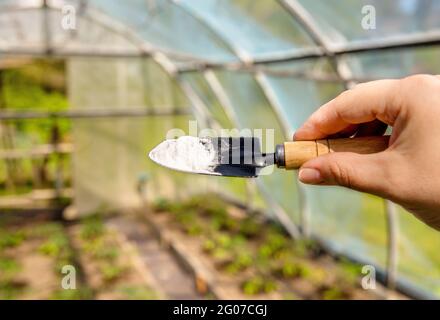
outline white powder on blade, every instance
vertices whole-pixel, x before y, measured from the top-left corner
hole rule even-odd
[[[193,172],[204,173],[209,172],[211,168],[216,165],[216,157],[217,153],[209,138],[200,138],[189,136],[182,136],[177,139],[167,140],[163,142],[150,152],[150,158],[154,161],[162,165],[176,170]]]

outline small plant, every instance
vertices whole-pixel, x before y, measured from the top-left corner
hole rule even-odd
[[[326,270],[320,267],[314,266],[310,266],[312,265],[304,263],[303,262],[302,267],[301,277],[309,281],[313,284],[318,286],[329,282],[330,276]]]
[[[67,238],[62,232],[57,232],[59,233],[52,234],[39,248],[39,252],[50,256],[55,257],[59,256],[61,252],[65,249],[69,247],[68,239]]]
[[[243,282],[242,287],[243,292],[248,295],[256,295],[262,293],[269,293],[276,290],[277,288],[277,284],[272,279],[261,277],[263,276],[255,276]]]
[[[0,230],[0,250],[3,249],[16,247],[22,244],[22,243],[26,238],[26,234],[22,231],[17,231],[13,232],[2,230]]]
[[[201,234],[202,234],[203,230],[202,226],[201,226],[197,223],[191,223],[185,226],[184,225],[184,230],[188,235],[193,236],[197,236]]]
[[[212,257],[217,260],[229,260],[230,256],[231,256],[231,252],[223,248],[215,248],[212,252]]]
[[[261,230],[261,224],[258,223],[253,220],[255,219],[250,218],[246,218],[240,222],[239,232],[244,236],[248,238],[252,238],[260,234]]]
[[[203,242],[202,247],[203,251],[207,253],[211,253],[216,247],[216,244],[214,240],[210,239],[207,239]]]
[[[346,293],[342,290],[339,288],[334,286],[334,287],[327,288],[322,291],[322,298],[325,300],[339,300],[346,299],[347,297]]]
[[[355,286],[358,284],[358,280],[362,273],[361,274],[362,268],[362,266],[356,263],[350,261],[346,259],[341,259],[341,260],[338,265],[339,269],[337,273],[338,280],[346,286]]]
[[[312,256],[318,256],[321,252],[321,251],[318,245],[315,241],[307,239],[298,239],[300,240],[295,240],[293,244],[293,248],[292,248],[296,255],[301,257]]]
[[[158,198],[153,204],[153,209],[154,211],[159,213],[162,212],[170,211],[172,208],[172,202],[165,198]]]
[[[224,268],[225,271],[230,274],[235,274],[240,272],[246,269],[252,265],[253,261],[253,259],[251,255],[247,253],[240,253],[234,258],[232,262],[226,264]]]
[[[103,279],[106,283],[112,282],[119,278],[126,271],[126,267],[124,266],[120,266],[107,263],[103,263],[100,267],[100,271]]]
[[[301,268],[296,263],[292,262],[285,262],[281,267],[279,271],[283,278],[291,278],[299,276],[301,273]]]
[[[267,235],[267,237],[265,243],[259,247],[258,252],[259,256],[263,258],[269,258],[274,257],[277,253],[284,249],[288,248],[288,246],[290,239],[288,239],[283,235],[278,234],[274,233],[271,233]]]
[[[12,258],[6,257],[0,257],[0,281],[5,280],[10,280],[21,268],[17,261]]]
[[[80,233],[82,239],[87,240],[89,240],[97,238],[103,235],[104,233],[104,225],[102,219],[99,215],[94,215],[84,219],[83,222]]]
[[[116,260],[117,259],[119,255],[119,251],[118,250],[115,246],[111,245],[106,245],[108,246],[100,246],[94,253],[94,257],[99,260],[103,260],[112,262]]]

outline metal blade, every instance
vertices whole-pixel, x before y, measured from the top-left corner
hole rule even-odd
[[[177,139],[166,140],[160,144],[150,152],[149,157],[155,162],[168,168],[180,171],[201,174],[236,177],[257,177],[261,168],[273,164],[273,154],[267,155],[261,153],[259,138],[247,137],[234,138],[230,137],[210,138],[181,137]]]

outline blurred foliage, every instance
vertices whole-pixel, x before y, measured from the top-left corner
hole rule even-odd
[[[66,110],[68,106],[65,87],[65,69],[64,62],[59,60],[34,59],[36,60],[24,61],[22,65],[12,69],[0,70],[0,108],[16,110],[58,111]],[[20,149],[30,148],[37,145],[51,143],[54,132],[53,128],[56,124],[58,131],[58,141],[65,142],[70,140],[71,122],[67,119],[59,119],[49,118],[47,119],[19,120],[3,122],[12,138],[12,147]],[[2,189],[0,192],[17,194],[24,191],[33,176],[33,164],[29,158],[14,162],[20,177],[13,177],[20,180],[12,191]],[[0,185],[4,185],[6,178],[6,171],[5,162],[0,162]],[[49,172],[53,172],[55,157],[50,157],[47,166]],[[69,165],[69,157],[63,157],[62,161],[65,166]]]
[[[64,62],[56,60],[36,60],[15,69],[2,70],[1,74],[2,78],[2,88],[0,88],[2,97],[2,107],[10,109],[15,109],[24,110],[28,109],[46,111],[61,111],[67,109],[68,103],[65,92],[64,68]],[[34,142],[47,143],[50,139],[51,129],[54,119],[46,119],[42,120],[25,120],[13,122],[20,139],[24,139],[24,135],[38,140]],[[60,129],[61,136],[64,137],[70,132],[70,121],[65,119],[57,119],[56,121]]]

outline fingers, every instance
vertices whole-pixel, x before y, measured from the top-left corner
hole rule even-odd
[[[384,197],[391,197],[392,188],[390,184],[391,166],[388,165],[390,161],[385,152],[375,154],[363,155],[352,153],[346,153],[341,152],[337,153],[333,153],[322,156],[309,161],[302,166],[299,172],[299,180],[304,183],[318,185],[338,185],[364,192],[375,194]]]
[[[374,121],[367,123],[359,125],[358,129],[356,133],[356,137],[360,137],[373,136],[383,135],[386,132],[388,125],[383,122],[378,120],[374,120]]]
[[[385,124],[392,125],[400,111],[401,106],[397,98],[399,95],[399,80],[380,80],[359,85],[350,90],[346,91],[317,110],[305,123],[301,128],[296,131],[294,138],[296,140],[309,140],[320,139],[347,129],[353,125],[379,120]]]

